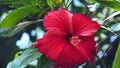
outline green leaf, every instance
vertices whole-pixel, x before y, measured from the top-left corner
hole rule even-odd
[[[36,66],[28,65],[27,68],[36,68]]]
[[[112,68],[120,68],[120,44],[119,44],[115,57]]]
[[[115,0],[104,0],[106,1],[99,0],[95,0],[98,2],[105,6],[106,6],[113,9],[113,10],[120,11],[120,2]]]
[[[91,12],[95,12],[98,7],[99,7],[99,3],[96,3],[92,5],[88,5],[88,7]]]
[[[53,1],[54,0],[47,0],[47,3],[50,7],[51,8],[53,9],[55,4]]]
[[[60,3],[62,0],[47,0],[47,5],[48,3],[49,7],[53,9],[54,8],[56,4]]]
[[[32,21],[28,21],[22,22],[18,24],[17,25],[7,29],[0,28],[0,36],[5,37],[10,37],[14,35],[29,25],[35,23],[43,21],[44,20],[39,19],[41,20]]]
[[[19,57],[15,59],[7,65],[7,68],[21,68],[25,67],[31,62],[35,60],[41,56],[40,52],[39,54],[37,50],[38,49],[32,48],[28,48],[30,49],[25,50]]]
[[[0,0],[0,4],[21,4],[26,5],[31,4],[37,0]]]
[[[45,57],[47,56],[43,55],[38,59],[38,62],[37,67],[40,68],[44,68],[48,61],[50,61]]]
[[[13,27],[6,29],[1,28],[0,30],[4,30],[0,32],[0,36],[5,37],[10,37],[14,35],[23,29],[27,26],[31,24],[31,22],[27,22],[23,23],[20,23]]]
[[[38,5],[28,5],[14,10],[11,12],[3,19],[1,25],[0,23],[0,27],[6,28],[11,27],[15,25],[25,17],[32,14],[38,13],[40,10],[37,6]]]

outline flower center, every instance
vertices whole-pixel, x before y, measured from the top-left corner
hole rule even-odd
[[[70,38],[70,42],[73,46],[77,46],[75,45],[79,44],[80,40],[81,41],[79,37],[75,35]]]

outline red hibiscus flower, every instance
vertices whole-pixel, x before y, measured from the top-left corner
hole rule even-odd
[[[61,7],[60,7],[58,11],[54,11],[54,10],[51,11],[45,16],[44,21],[44,27],[48,30],[41,39],[38,39],[36,43],[34,45],[37,49],[38,47],[38,51],[46,55],[46,57],[52,60],[55,60],[55,63],[54,68],[73,68],[74,65],[79,64],[83,64],[87,59],[91,64],[93,61],[93,54],[97,53],[96,52],[96,48],[95,46],[96,42],[94,40],[94,34],[98,29],[100,25],[96,22],[91,20],[92,19],[82,14],[76,14],[78,13],[73,14],[65,10]]]

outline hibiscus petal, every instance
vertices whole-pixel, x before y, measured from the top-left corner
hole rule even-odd
[[[84,54],[85,57],[87,57],[87,59],[92,65],[93,61],[93,54],[97,53],[96,52],[96,47],[95,46],[96,42],[94,40],[94,36],[90,36],[86,37],[80,37],[81,39],[81,41],[77,46],[78,49],[82,51],[79,51]]]
[[[69,44],[66,44],[64,48],[57,59],[56,60],[54,67],[55,68],[74,68],[72,67],[76,64],[82,64],[88,59],[82,54],[83,53],[78,51],[82,51],[78,49],[74,46]]]
[[[58,11],[55,11],[53,10],[46,15],[44,19],[44,27],[48,30],[55,30],[53,29],[61,31],[66,33],[67,32],[71,32],[72,30],[71,29],[73,28],[68,27],[72,25],[71,21],[72,22],[71,20],[72,16],[71,12],[70,14],[67,10],[64,10],[61,6]]]
[[[63,34],[56,31],[50,31],[46,32],[46,33],[43,37],[43,38],[38,40],[34,45],[37,49],[38,47],[38,51],[46,55],[46,57],[52,60],[55,60],[56,59],[63,48],[65,43],[64,41],[65,41]]]
[[[96,22],[91,20],[90,18],[82,14],[73,14],[72,20],[73,28],[73,33],[77,34],[75,35],[89,36],[95,33],[98,29],[100,25]]]
[[[96,41],[94,40],[94,36],[82,36],[80,37],[81,41],[80,43],[81,43],[85,44],[83,46],[87,48],[84,48],[88,50],[92,53],[96,53],[96,48],[95,44],[96,46]]]

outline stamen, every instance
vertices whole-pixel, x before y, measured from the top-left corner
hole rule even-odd
[[[70,38],[70,43],[74,46],[78,45],[81,40],[80,39],[78,36],[75,35]]]

